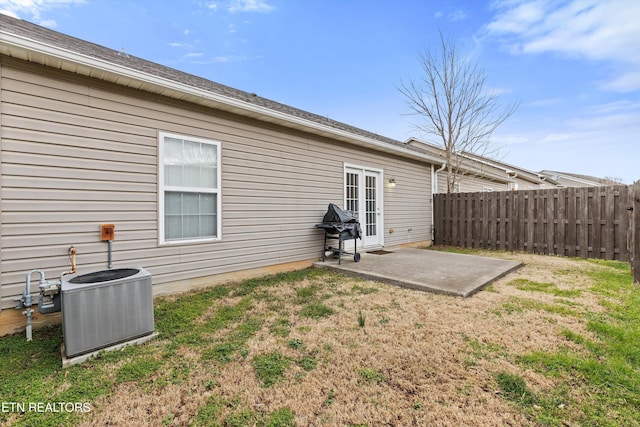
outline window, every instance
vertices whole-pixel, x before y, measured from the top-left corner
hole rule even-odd
[[[177,242],[211,240],[220,239],[221,216],[220,189],[220,144],[213,141],[164,133],[159,133],[159,240],[161,244]]]

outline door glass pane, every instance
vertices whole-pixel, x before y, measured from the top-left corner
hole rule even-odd
[[[358,173],[346,173],[346,205],[345,209],[352,211],[357,214],[359,209],[359,200],[358,177]]]
[[[376,176],[366,176],[365,183],[365,207],[366,225],[365,230],[366,236],[375,236],[377,233],[377,211],[376,188]]]

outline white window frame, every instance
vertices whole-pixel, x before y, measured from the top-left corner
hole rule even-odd
[[[159,235],[158,239],[159,245],[178,245],[210,242],[222,240],[222,201],[221,180],[222,176],[221,169],[222,164],[221,157],[221,142],[187,135],[176,134],[167,132],[158,132],[158,139],[158,229]],[[217,188],[211,189],[183,187],[173,187],[164,185],[165,172],[164,157],[164,142],[166,138],[182,139],[194,142],[212,145],[216,147],[217,165]],[[209,237],[177,239],[165,240],[165,191],[187,192],[216,194],[216,236]]]

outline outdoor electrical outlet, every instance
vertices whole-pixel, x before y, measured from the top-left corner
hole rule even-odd
[[[101,240],[104,241],[109,241],[114,240],[115,234],[115,225],[113,224],[102,224],[101,227]]]
[[[392,228],[390,228],[389,231],[390,234],[394,233],[396,231]]]

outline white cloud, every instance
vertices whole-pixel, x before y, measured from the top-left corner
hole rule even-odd
[[[449,20],[453,22],[459,21],[463,20],[467,18],[467,14],[462,10],[461,9],[455,11],[448,16]]]
[[[449,22],[452,22],[461,21],[467,18],[468,15],[467,15],[465,11],[461,9],[457,9],[457,10],[447,14],[446,17]],[[438,19],[444,17],[445,13],[441,11],[436,11],[434,14],[434,18]]]
[[[610,80],[602,82],[600,85],[600,89],[609,90],[617,92],[632,92],[638,90],[640,87],[640,71],[631,71],[622,73]]]
[[[610,114],[615,112],[628,111],[632,111],[636,110],[640,113],[640,101],[622,100],[619,100],[611,102],[605,104],[589,106],[585,111],[589,114]]]
[[[640,26],[637,21],[640,14],[640,2],[636,0],[572,0],[561,2],[550,0],[498,0],[491,5],[497,12],[495,19],[486,26],[489,33],[500,36],[512,53],[529,54],[552,53],[572,59],[581,59],[611,63],[616,71],[614,76],[599,85],[601,89],[623,92],[640,90],[640,47]]]
[[[267,13],[272,11],[275,7],[269,4],[264,0],[232,0],[228,8],[229,12],[235,13],[240,12],[250,12]]]
[[[48,27],[56,27],[56,22],[51,19],[46,19],[42,17],[43,12],[59,7],[65,7],[83,4],[86,0],[0,0],[0,10],[5,14],[18,18],[28,15],[27,17],[40,25]]]
[[[570,133],[552,133],[548,135],[547,135],[540,140],[541,143],[557,142],[562,141],[566,141],[571,139],[575,136],[574,135]]]

